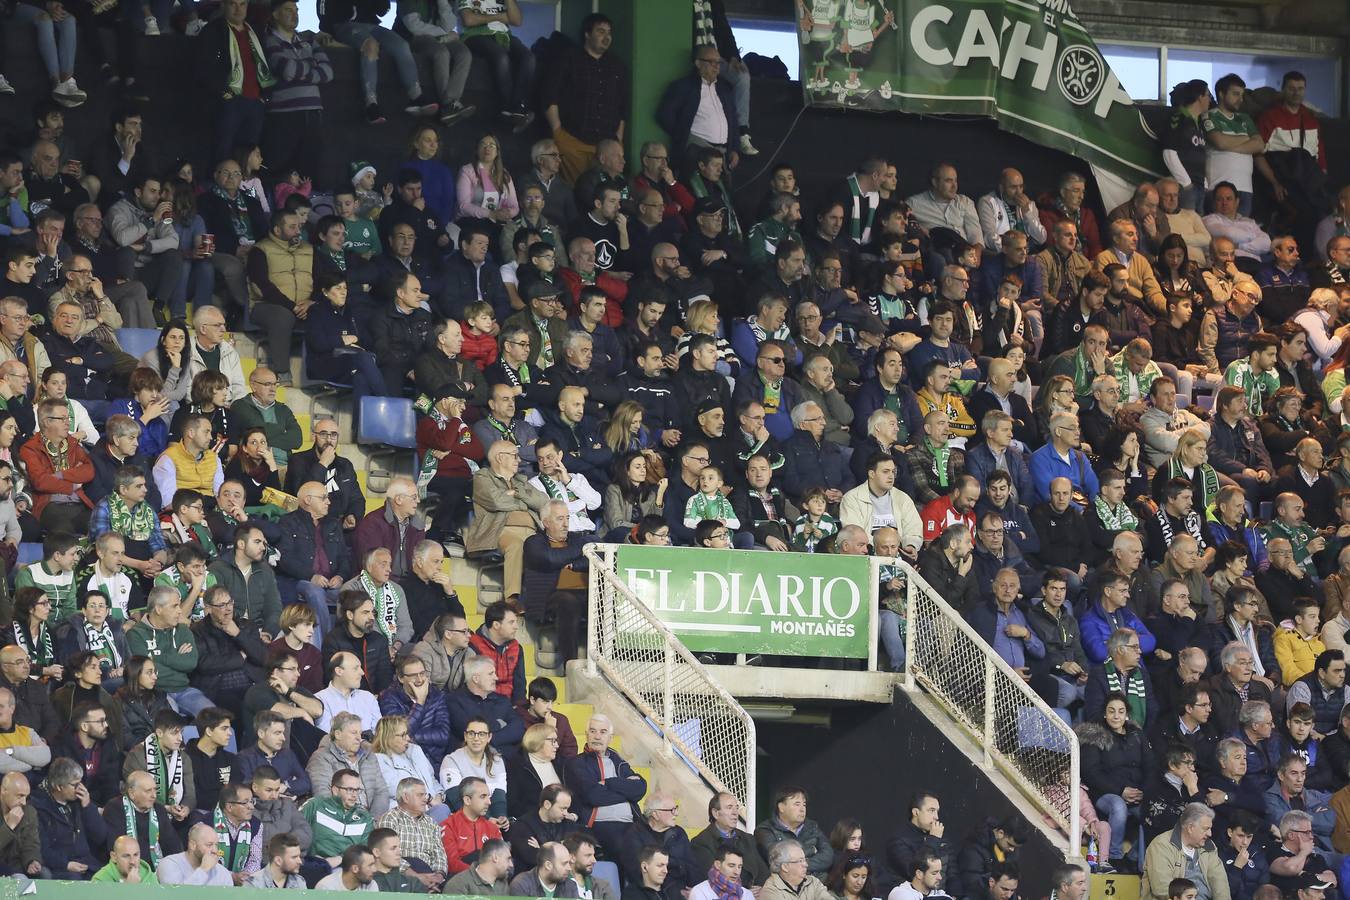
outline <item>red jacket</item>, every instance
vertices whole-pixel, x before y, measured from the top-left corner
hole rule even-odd
[[[499,354],[499,347],[496,336],[489,334],[475,335],[471,332],[467,323],[462,323],[463,340],[460,357],[474,363],[480,371],[484,371],[498,360]]]
[[[1093,210],[1085,205],[1080,208],[1080,220],[1078,224],[1079,239],[1078,250],[1090,259],[1094,259],[1103,249],[1098,222]],[[1048,234],[1053,234],[1053,227],[1064,217],[1055,204],[1056,195],[1048,192],[1037,198],[1039,217]]]
[[[90,510],[95,506],[85,494],[83,486],[95,478],[95,471],[92,461],[79,442],[67,437],[68,457],[68,467],[59,474],[54,470],[51,459],[43,446],[43,438],[40,432],[31,437],[20,449],[20,458],[26,468],[33,498],[35,517],[40,517],[52,495],[62,495],[75,494]]]
[[[470,637],[470,646],[478,655],[494,660],[497,678],[496,693],[500,694],[512,703],[523,702],[525,693],[524,670],[521,646],[517,640],[512,639],[503,647],[499,647],[483,634],[486,624]]]
[[[650,189],[655,190],[660,193],[665,203],[663,216],[668,219],[674,219],[683,224],[693,209],[695,198],[685,185],[676,180],[673,184],[655,183],[647,179],[645,175],[639,174],[632,178],[630,196],[636,196]]]
[[[608,300],[607,309],[603,323],[613,328],[619,328],[624,323],[623,305],[628,292],[628,283],[603,272],[597,272],[595,286],[605,293]],[[570,297],[569,312],[573,315],[578,315],[579,294],[583,284],[580,274],[570,268],[561,268],[559,270],[562,282]]]
[[[452,875],[466,870],[475,862],[482,847],[489,839],[502,839],[502,832],[489,818],[483,817],[473,822],[469,821],[463,808],[445,820],[441,825],[442,840],[447,859],[447,872]]]
[[[433,416],[423,416],[416,426],[416,441],[418,452],[422,454],[429,450],[450,451],[439,462],[436,476],[462,478],[472,477],[468,461],[482,462],[484,455],[483,447],[473,431],[461,419],[450,419],[441,426]]]

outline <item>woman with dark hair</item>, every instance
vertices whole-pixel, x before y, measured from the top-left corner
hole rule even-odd
[[[350,286],[341,273],[333,271],[315,272],[315,301],[306,320],[306,378],[352,384],[352,407],[354,412],[359,411],[361,399],[366,396],[385,396],[386,385],[374,353],[364,347],[363,333],[353,308],[349,303]]]
[[[1126,481],[1124,498],[1129,503],[1150,495],[1149,477],[1142,456],[1143,438],[1141,430],[1134,425],[1119,424],[1107,432],[1101,447],[1096,448],[1099,462],[1096,468],[1100,471],[1113,467],[1124,473]]]
[[[860,854],[863,850],[864,840],[864,833],[860,822],[852,818],[844,818],[837,822],[831,832],[829,840],[831,846],[834,850],[837,859],[842,859],[847,856]]]
[[[236,446],[229,443],[229,432],[230,428],[228,407],[229,381],[226,375],[213,370],[204,370],[196,375],[193,379],[188,403],[180,405],[172,420],[170,427],[170,440],[182,439],[183,425],[189,415],[198,414],[208,417],[212,424],[213,444],[212,449],[224,458],[233,455]]]
[[[1198,322],[1213,302],[1199,266],[1189,258],[1189,252],[1184,237],[1179,234],[1169,234],[1162,241],[1154,268],[1155,275],[1164,294],[1199,294],[1199,302],[1195,311],[1195,318]]]
[[[269,445],[264,427],[247,428],[240,436],[238,451],[224,468],[224,477],[242,482],[245,490],[245,507],[264,505],[262,498],[264,490],[270,487],[280,491],[281,487],[277,463]]]
[[[66,658],[65,667],[70,679],[51,695],[52,705],[63,724],[69,725],[76,707],[83,703],[92,703],[102,708],[107,713],[111,737],[120,742],[125,727],[121,707],[105,687],[102,662],[103,658],[97,652],[82,649]]]
[[[37,586],[19,587],[15,592],[12,618],[3,637],[3,645],[16,645],[25,650],[31,662],[32,670],[44,679],[61,680],[64,669],[56,660],[53,631],[48,625],[52,610],[52,604],[47,594]]]
[[[626,542],[641,546],[671,546],[671,540],[669,524],[662,515],[651,514],[643,516]]]
[[[1112,830],[1112,841],[1108,857],[1110,864],[1120,871],[1127,820],[1132,815],[1139,817],[1145,776],[1151,765],[1149,746],[1140,727],[1131,720],[1128,697],[1119,691],[1106,694],[1103,710],[1096,721],[1086,721],[1076,728],[1081,744],[1081,769],[1083,781],[1098,812],[1109,820]]]
[[[139,361],[140,365],[156,370],[164,382],[163,395],[177,405],[188,401],[192,384],[190,360],[193,352],[192,348],[191,329],[183,318],[174,318],[162,328],[156,347],[143,354]]]
[[[825,879],[825,886],[834,900],[875,900],[877,894],[873,883],[870,857],[856,852],[841,855],[837,853],[837,861]]]
[[[668,482],[664,478],[654,486],[647,479],[648,462],[642,452],[631,452],[622,456],[614,465],[614,479],[606,489],[603,508],[603,524],[608,533],[607,540],[613,542],[621,541],[626,533],[647,515],[662,515],[664,510],[664,497]]]
[[[126,682],[115,695],[122,707],[125,724],[122,743],[123,749],[139,744],[154,730],[154,721],[161,712],[172,709],[166,693],[157,687],[158,679],[157,669],[153,660],[144,656],[132,656],[126,662]]]

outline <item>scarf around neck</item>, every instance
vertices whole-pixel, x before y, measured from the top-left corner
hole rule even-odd
[[[251,819],[241,824],[238,830],[237,840],[231,841],[229,823],[219,804],[213,809],[213,824],[217,839],[217,848],[222,860],[229,871],[237,873],[242,871],[249,858],[253,839]]]
[[[85,618],[83,625],[86,640],[87,650],[111,660],[111,668],[119,668],[122,664],[122,658],[116,646],[109,620],[105,620],[101,628],[96,628]]]
[[[372,600],[375,607],[376,623],[392,645],[396,638],[398,601],[391,583],[387,583],[382,587],[376,585],[367,571],[363,571],[360,578],[362,588]]]
[[[1094,501],[1094,507],[1103,526],[1108,531],[1133,531],[1137,529],[1138,523],[1137,517],[1127,504],[1123,502],[1112,508],[1099,493]]]
[[[148,503],[142,502],[130,508],[118,493],[114,492],[108,495],[108,502],[110,530],[122,535],[130,540],[143,542],[149,540],[153,533],[156,518]]]
[[[54,663],[54,655],[51,634],[45,623],[39,623],[36,633],[31,635],[20,621],[16,620],[12,624],[12,632],[14,636],[16,645],[25,650],[36,666],[42,667]]]
[[[182,750],[173,752],[166,757],[162,754],[156,734],[152,731],[143,741],[147,769],[156,779],[157,801],[166,805],[177,805],[183,799],[184,781]]]
[[[160,829],[157,811],[153,805],[147,814],[148,824],[147,823],[148,842],[150,850],[150,863],[152,868],[157,868],[162,858],[162,853],[159,842],[159,833]],[[136,808],[129,797],[123,796],[126,835],[137,836],[137,831],[135,818]]]
[[[711,867],[707,874],[708,884],[712,888],[717,900],[740,900],[742,891],[740,884],[731,880],[715,867]]]

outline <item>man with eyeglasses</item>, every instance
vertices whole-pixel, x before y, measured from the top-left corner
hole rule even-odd
[[[42,401],[38,408],[39,432],[26,441],[20,451],[20,457],[28,473],[34,501],[34,513],[45,530],[86,534],[93,505],[84,492],[84,486],[94,478],[93,464],[84,448],[69,435],[71,421],[65,401],[49,400]]]
[[[91,847],[102,846],[106,837],[106,829],[97,804],[92,800],[82,781],[83,769],[79,763],[70,758],[54,758],[44,780],[31,792],[30,805],[36,811],[42,862],[56,877],[73,880],[86,879],[101,867]]]
[[[377,697],[382,716],[407,716],[409,736],[423,751],[431,764],[438,769],[450,746],[449,713],[445,692],[431,683],[429,677],[429,667],[417,656],[410,654],[400,658],[396,663],[397,683],[389,686]]]
[[[1105,663],[1110,655],[1109,641],[1112,635],[1121,629],[1128,629],[1135,635],[1139,653],[1150,655],[1156,647],[1156,639],[1137,615],[1128,607],[1130,583],[1128,576],[1108,570],[1108,574],[1098,580],[1099,596],[1078,619],[1084,650],[1089,661],[1095,664]]]
[[[118,357],[99,343],[93,333],[82,333],[85,316],[81,301],[74,299],[64,299],[57,304],[51,314],[50,330],[42,337],[54,368],[65,373],[67,380],[67,395],[73,399],[99,401],[107,398],[111,382],[117,377],[116,368]],[[133,363],[130,368],[135,368],[135,360],[117,350],[120,357]]]
[[[235,600],[224,587],[216,585],[203,590],[206,617],[193,624],[192,630],[197,642],[199,655],[204,664],[200,664],[192,682],[210,696],[221,698],[221,704],[236,713],[241,712],[243,699],[250,688],[264,680],[263,668],[268,657],[267,643],[260,634],[260,621],[237,615]]]
[[[760,896],[762,900],[826,900],[832,895],[816,875],[811,874],[810,863],[801,843],[797,840],[787,839],[774,844],[766,854],[769,867],[772,873],[766,882]],[[937,868],[938,874],[933,886],[940,884],[941,861],[934,858],[939,864]],[[834,857],[831,851],[824,856]],[[633,898],[633,900],[645,900],[645,898]]]
[[[680,900],[700,881],[699,875],[706,874],[699,870],[693,857],[687,832],[677,824],[679,804],[670,793],[656,788],[646,797],[644,818],[632,823],[626,832],[621,857],[623,871],[630,883],[644,880],[639,852],[648,847],[660,848],[667,858],[666,876],[659,889],[664,900]]]
[[[1314,817],[1304,810],[1290,810],[1278,819],[1279,843],[1268,852],[1269,883],[1281,891],[1309,900],[1335,890],[1337,882],[1336,874],[1319,848],[1314,832]]]
[[[688,188],[677,179],[670,164],[670,155],[666,146],[658,142],[648,141],[641,146],[639,154],[640,172],[631,179],[630,192],[633,198],[637,199],[640,207],[647,204],[656,203],[649,213],[655,224],[665,221],[671,221],[678,227],[683,218],[693,209],[695,198]],[[649,195],[650,191],[657,194],[654,201]]]
[[[350,848],[361,846],[373,828],[373,819],[370,812],[358,804],[363,789],[360,775],[351,769],[343,768],[335,771],[331,779],[329,796],[313,796],[300,810],[312,828],[313,840],[309,854],[323,858],[330,866],[336,867],[343,862],[344,853]]]
[[[95,258],[82,249],[69,257],[64,269],[66,285],[49,299],[49,309],[54,313],[61,302],[71,298],[80,303],[85,314],[80,330],[84,334],[92,333],[97,341],[110,352],[121,349],[116,337],[116,328],[157,328],[152,308],[142,284],[137,281],[111,282],[106,284],[97,274]],[[127,374],[135,367],[119,360],[119,367],[123,374]]]
[[[1183,746],[1191,753],[1202,776],[1218,770],[1216,753],[1220,736],[1211,722],[1213,705],[1209,689],[1197,679],[1184,685],[1177,696],[1174,707],[1159,717],[1149,732],[1150,745],[1160,762],[1168,747]],[[1206,796],[1203,801],[1222,800],[1216,796]],[[1203,651],[1197,651],[1200,661],[1204,659]]]
[[[297,496],[302,486],[312,481],[324,486],[331,503],[331,512],[342,519],[343,529],[354,529],[360,516],[364,515],[366,502],[351,461],[338,453],[340,434],[337,419],[327,416],[315,417],[311,427],[313,445],[306,450],[290,454],[285,483],[286,492]]]
[[[532,168],[517,180],[517,191],[522,194],[532,186],[541,187],[545,199],[543,211],[548,220],[554,223],[571,222],[578,216],[574,195],[570,184],[559,174],[562,158],[558,145],[553,139],[547,138],[533,143],[530,153]]]
[[[192,378],[207,370],[218,372],[226,377],[229,382],[228,402],[233,403],[244,397],[247,393],[239,354],[231,341],[226,340],[227,331],[226,318],[219,308],[208,305],[194,308],[192,321],[193,327],[192,353],[190,368]]]
[[[270,448],[278,466],[287,466],[291,452],[299,449],[303,439],[303,433],[290,407],[277,400],[278,386],[290,382],[289,370],[278,372],[265,366],[258,366],[249,378],[251,393],[232,404],[230,414],[231,438],[237,441],[246,430],[257,427],[263,428]]]
[[[422,640],[414,646],[412,652],[427,668],[430,684],[444,691],[453,691],[463,686],[465,680],[464,665],[467,660],[477,655],[470,645],[471,632],[462,613],[446,612],[437,618]]]

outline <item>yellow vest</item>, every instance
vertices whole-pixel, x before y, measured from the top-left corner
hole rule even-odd
[[[175,465],[177,489],[191,489],[209,497],[214,495],[214,480],[220,464],[217,454],[210,450],[204,452],[201,459],[197,460],[186,448],[181,440],[169,445],[164,452]]]
[[[268,263],[268,279],[272,285],[292,302],[311,299],[313,295],[313,246],[305,241],[293,248],[270,235],[255,245],[255,250],[263,253]],[[254,287],[253,292],[254,300],[260,296],[260,292]]]

